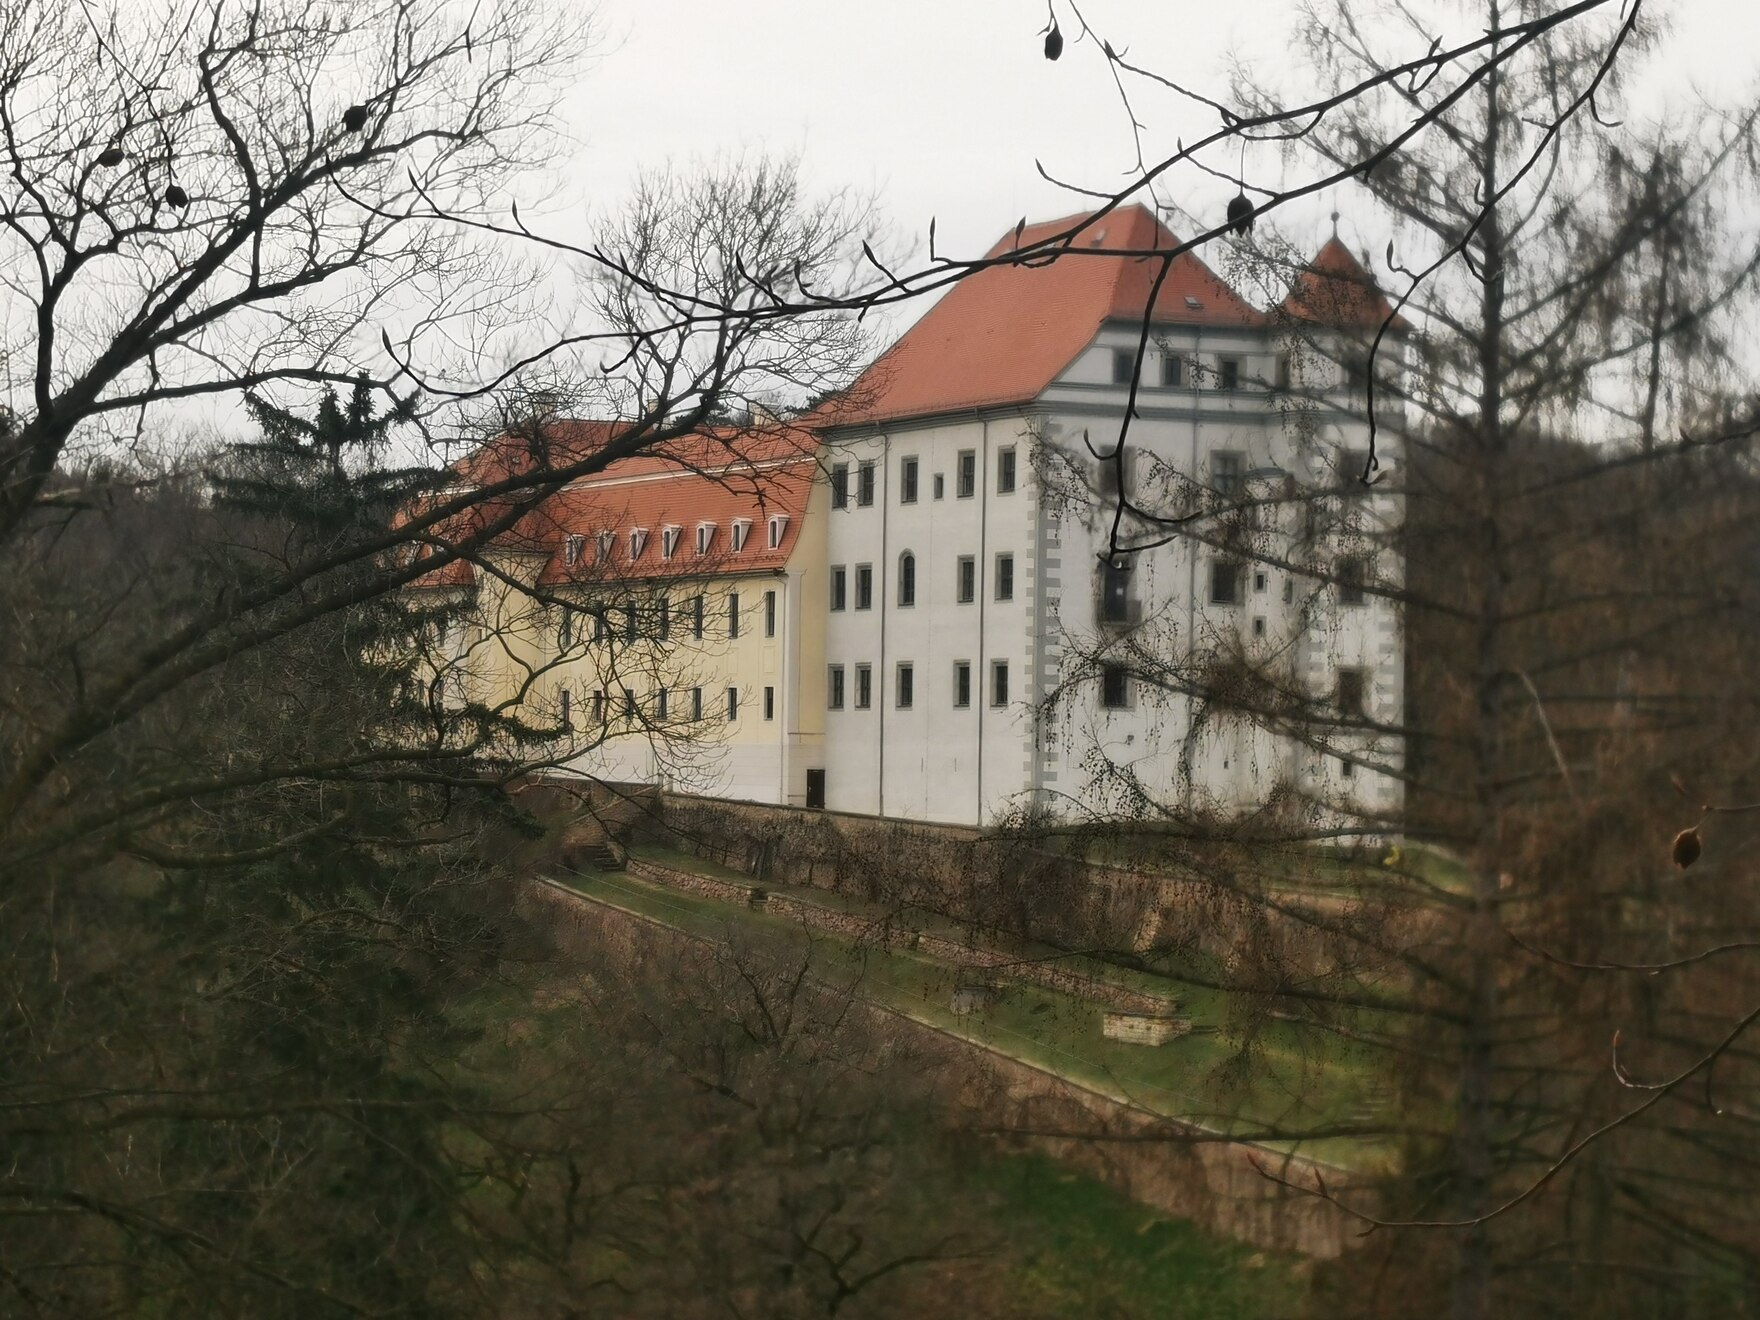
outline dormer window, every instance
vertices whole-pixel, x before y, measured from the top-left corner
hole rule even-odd
[[[645,528],[635,528],[629,532],[629,557],[632,562],[638,559],[645,548],[649,534]]]
[[[585,539],[584,535],[572,534],[564,537],[563,554],[565,567],[573,567],[578,564],[584,551]]]
[[[773,515],[768,520],[768,548],[775,549],[781,546],[788,520],[786,515]]]
[[[610,561],[616,538],[615,532],[607,530],[599,533],[597,539],[597,560],[599,564],[604,564]]]
[[[752,524],[750,519],[733,519],[731,526],[731,548],[735,552],[742,550],[748,536]]]
[[[662,552],[663,558],[669,560],[673,558],[676,552],[679,539],[683,529],[676,525],[667,525],[662,527]]]
[[[696,554],[700,556],[708,554],[714,535],[716,524],[712,522],[702,522],[697,525],[696,532]]]

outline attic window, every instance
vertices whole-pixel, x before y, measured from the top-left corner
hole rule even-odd
[[[1186,295],[1184,299],[1187,308],[1193,310],[1201,310],[1204,305],[1200,299],[1192,295]]]
[[[632,562],[638,559],[645,548],[649,534],[645,528],[635,528],[629,532],[629,557]]]
[[[696,554],[701,555],[706,555],[712,542],[716,524],[712,522],[704,522],[698,524],[696,531]]]
[[[577,534],[571,534],[564,537],[564,564],[568,567],[574,567],[579,561],[584,550],[585,536]]]
[[[751,527],[751,519],[734,519],[731,524],[732,550],[736,552],[742,550],[745,543]]]
[[[1107,232],[1103,229],[1094,233],[1090,240],[1089,246],[1096,248],[1101,247],[1104,243]]]
[[[662,553],[664,558],[670,560],[675,555],[682,528],[676,525],[664,525],[662,529]]]
[[[603,564],[609,561],[615,544],[616,536],[614,532],[607,530],[599,533],[597,539],[597,559],[599,563]]]
[[[768,548],[775,549],[780,547],[788,520],[786,515],[773,515],[768,520]]]

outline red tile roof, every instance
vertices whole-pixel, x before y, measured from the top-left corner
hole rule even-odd
[[[817,466],[817,437],[797,425],[756,429],[720,428],[676,440],[574,481],[525,515],[487,548],[546,555],[537,580],[542,584],[759,573],[784,568],[798,540]],[[548,424],[535,443],[509,434],[496,438],[453,466],[466,481],[486,484],[524,470],[576,462],[620,433],[616,424],[566,420]],[[474,580],[472,565],[460,559],[419,581],[422,586],[466,586]],[[708,555],[696,555],[697,526],[704,522],[716,524]],[[681,529],[673,558],[663,555],[663,528],[669,524]],[[768,519],[778,514],[786,519],[778,546],[769,546]],[[734,519],[752,522],[741,549],[731,548]],[[601,563],[596,538],[605,530],[616,534],[609,556]],[[567,537],[584,537],[577,564],[566,563]],[[630,531],[646,530],[646,544],[632,560]],[[489,513],[484,509],[467,526]]]
[[[1392,307],[1369,272],[1335,234],[1301,273],[1281,306],[1282,312],[1295,319],[1330,327],[1352,329],[1374,329],[1387,319]],[[1403,316],[1395,315],[1389,329],[1404,333],[1412,328]]]
[[[1102,214],[1088,213],[1028,226],[1018,237],[1011,231],[990,250],[987,260],[1043,243],[1069,230],[1075,236],[1032,263],[989,265],[957,283],[869,369],[843,397],[821,408],[814,419],[828,425],[859,425],[976,408],[1024,403],[1035,399],[1089,346],[1106,320],[1140,320],[1148,309],[1154,323],[1257,328],[1266,319],[1190,252],[1176,257],[1151,310],[1146,306],[1162,261],[1151,253],[1177,247],[1179,240],[1145,206],[1131,205]]]

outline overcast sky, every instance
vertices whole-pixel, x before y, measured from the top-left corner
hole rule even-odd
[[[602,206],[619,196],[642,164],[725,150],[799,150],[815,180],[873,190],[903,238],[920,240],[931,216],[938,218],[938,245],[948,252],[977,253],[1025,214],[1039,220],[1081,209],[1082,202],[1036,176],[1035,157],[1054,173],[1097,189],[1118,186],[1135,157],[1126,120],[1101,53],[1073,39],[1056,65],[1040,54],[1045,0],[740,0],[597,0],[602,53],[571,105],[580,148],[572,178]],[[1228,57],[1236,52],[1275,77],[1294,66],[1291,43],[1296,6],[1288,0],[1084,0],[1083,13],[1131,59],[1226,99]],[[1649,10],[1671,24],[1666,57],[1633,93],[1639,107],[1691,114],[1694,87],[1725,97],[1751,84],[1760,61],[1760,6],[1703,0],[1660,5]],[[1347,193],[1281,217],[1291,235],[1323,239],[1332,203],[1346,215],[1341,229],[1357,248],[1379,251],[1387,236]],[[1214,129],[1211,112],[1144,94],[1143,105],[1162,143]],[[1178,200],[1206,216],[1223,207],[1232,187],[1207,179]],[[1472,36],[1482,23],[1483,8],[1462,5],[1445,33],[1450,42]],[[1282,167],[1270,152],[1248,173],[1276,180]],[[1057,0],[1067,34],[1073,38],[1068,8]]]

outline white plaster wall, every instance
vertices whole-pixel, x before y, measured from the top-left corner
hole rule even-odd
[[[847,706],[827,716],[828,805],[836,809],[938,821],[974,823],[992,818],[1027,793],[1033,768],[1031,729],[1033,631],[1029,623],[1036,584],[1035,503],[1026,420],[1018,415],[895,429],[887,434],[840,442],[826,456],[827,465],[848,462],[852,472],[852,506],[831,514],[827,558],[849,571],[849,609],[828,615],[826,661],[845,665]],[[854,474],[862,460],[878,463],[875,506],[856,507]],[[996,493],[997,451],[1011,443],[1016,449],[1016,488],[1008,494]],[[916,603],[901,607],[898,596],[899,557],[908,550],[916,559]],[[875,566],[874,609],[855,610],[855,569],[863,562]],[[976,489],[969,499],[958,496],[957,454],[969,448],[978,455]],[[1001,709],[990,704],[990,665],[999,659],[1009,665],[1009,702]],[[874,665],[874,708],[855,710],[855,666]],[[968,554],[977,562],[976,600],[958,602],[958,560]],[[1014,555],[1013,599],[995,600],[996,555]],[[900,463],[912,456],[918,460],[918,501],[900,503]],[[955,668],[960,660],[972,665],[972,702],[967,708],[955,707]],[[913,666],[913,704],[908,710],[897,706],[897,670],[902,662]],[[942,477],[943,496],[935,499],[935,476]]]

